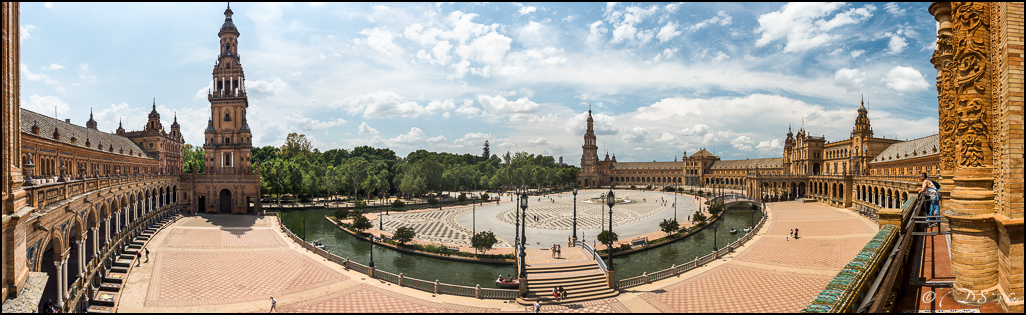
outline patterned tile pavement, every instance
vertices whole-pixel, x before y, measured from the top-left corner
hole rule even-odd
[[[429,301],[411,297],[403,294],[364,284],[360,284],[334,293],[295,303],[285,304],[279,307],[279,311],[293,313],[329,313],[352,312],[385,313],[452,313],[456,312],[479,313],[492,313],[499,312],[499,308],[487,308]]]
[[[192,306],[222,303],[246,302],[265,299],[269,296],[280,296],[328,285],[348,279],[344,276],[305,256],[289,250],[262,252],[223,253],[197,252],[163,252],[157,253],[145,306]]]
[[[187,218],[158,233],[151,246],[154,262],[135,269],[130,275],[119,302],[119,309],[128,312],[267,312],[268,296],[276,296],[279,312],[533,312],[533,307],[497,300],[486,300],[429,293],[391,285],[342,268],[303,249],[278,231],[274,220],[240,216],[213,215]],[[801,309],[864,244],[876,227],[845,210],[818,205],[785,202],[770,204],[768,226],[751,242],[732,255],[680,276],[637,287],[615,298],[564,305],[543,305],[542,312],[731,312],[792,312]],[[780,226],[797,226],[809,237],[798,240],[783,240],[789,230]],[[830,233],[817,234],[817,224]]]

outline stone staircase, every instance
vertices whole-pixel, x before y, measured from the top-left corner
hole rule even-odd
[[[582,262],[571,264],[551,264],[531,266],[527,267],[528,286],[526,296],[517,298],[518,303],[524,305],[532,305],[536,301],[543,305],[550,304],[560,304],[580,302],[615,297],[619,292],[609,288],[606,281],[606,277],[595,262]],[[553,288],[563,286],[567,293],[567,299],[557,302],[552,294]]]
[[[132,268],[138,263],[136,260],[136,254],[142,250],[151,237],[166,226],[178,220],[183,216],[179,215],[166,218],[153,224],[122,249],[121,253],[111,264],[110,268],[106,269],[102,278],[102,282],[95,289],[89,303],[88,313],[112,313],[116,312],[116,305],[121,292],[122,287],[128,276]]]

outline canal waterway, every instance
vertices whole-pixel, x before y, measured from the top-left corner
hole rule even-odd
[[[406,253],[374,245],[374,260],[376,269],[397,274],[402,273],[406,276],[419,279],[472,287],[479,284],[487,288],[493,287],[494,280],[500,275],[515,275],[516,271],[514,265],[503,265],[454,261]],[[282,223],[297,235],[311,241],[317,240],[323,243],[326,249],[341,257],[346,257],[365,265],[369,263],[371,244],[338,229],[323,217],[333,215],[333,210],[321,208],[315,209],[282,211]],[[681,264],[710,253],[713,249],[714,230],[710,227],[677,242],[637,253],[614,257],[617,279],[624,279],[668,268],[675,264]],[[757,223],[762,215],[762,211],[732,210],[726,212],[720,220],[720,227],[716,232],[716,242],[720,248],[740,238],[745,233],[740,231],[743,227],[751,225],[752,217]],[[739,230],[737,234],[729,234],[730,227],[735,227]]]

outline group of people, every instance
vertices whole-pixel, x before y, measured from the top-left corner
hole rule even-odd
[[[497,282],[508,283],[512,282],[514,280],[511,275],[509,275],[505,278],[500,275],[499,274],[499,279],[498,277]]]
[[[791,229],[790,232],[789,237],[791,238],[798,239],[798,230],[796,227],[795,229]]]
[[[552,291],[552,293],[555,298],[557,302],[565,300],[567,297],[567,293],[563,286],[558,286],[560,287],[554,287]]]
[[[561,249],[560,245],[556,244],[553,244],[553,245],[550,249],[552,257],[553,258],[561,258]]]

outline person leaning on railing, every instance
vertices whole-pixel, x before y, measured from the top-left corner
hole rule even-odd
[[[927,197],[929,202],[928,211],[928,216],[939,216],[939,195],[937,191],[937,187],[932,180],[929,180],[927,174],[923,172],[919,174],[919,178],[922,184],[919,190],[921,196],[925,191],[925,196]],[[932,217],[928,221],[934,220]]]

